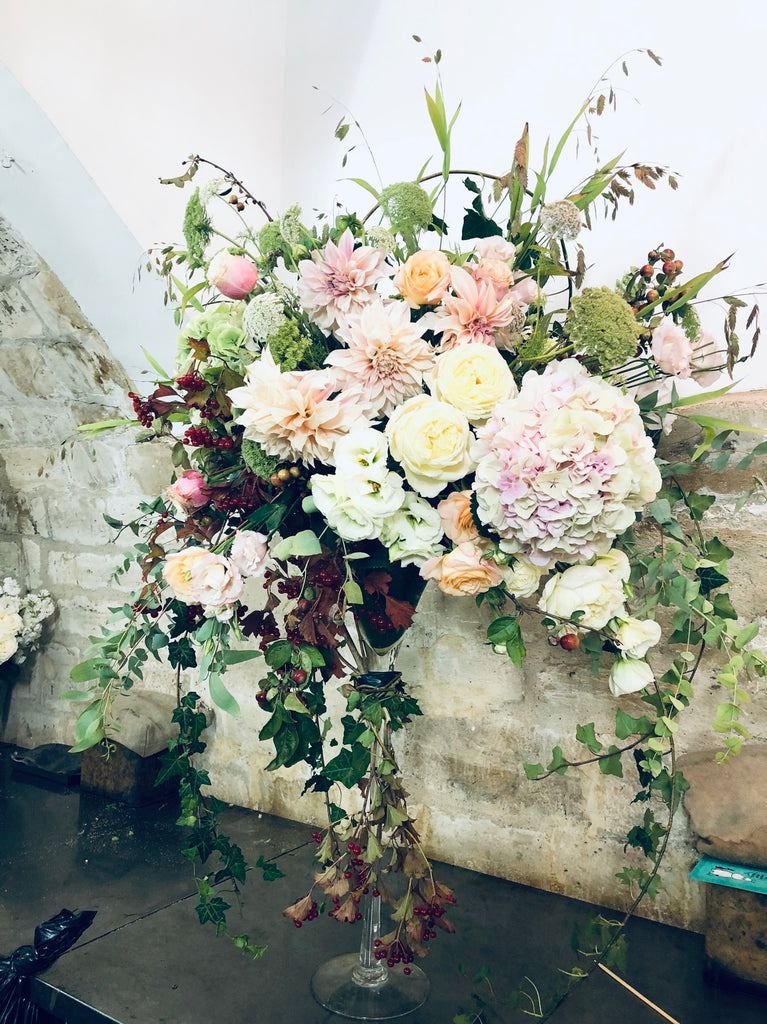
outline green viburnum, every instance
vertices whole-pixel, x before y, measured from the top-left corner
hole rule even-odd
[[[417,184],[410,182],[401,182],[389,186],[382,191],[380,198],[380,204],[384,213],[396,231],[402,232],[413,232],[428,228],[432,219],[432,203],[427,193]]]
[[[192,269],[204,265],[204,253],[211,236],[211,225],[205,207],[200,197],[200,190],[196,188],[186,206],[183,224],[183,232],[189,254],[189,264]]]
[[[285,240],[281,232],[280,223],[275,221],[271,221],[264,226],[259,233],[258,240],[259,249],[264,256],[268,256],[281,252],[285,245]]]
[[[312,338],[302,334],[297,323],[292,320],[286,320],[275,334],[268,338],[267,343],[270,351],[275,362],[284,373],[295,369],[299,366],[316,368],[322,365],[328,350],[318,351],[318,346]]]
[[[644,328],[637,321],[630,306],[619,294],[606,287],[584,289],[581,295],[573,299],[571,308],[565,324],[565,331],[576,348],[583,350],[597,361],[600,369],[605,370],[619,366],[635,354],[638,340]]]

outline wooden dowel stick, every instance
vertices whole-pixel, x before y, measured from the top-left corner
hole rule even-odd
[[[681,1024],[639,992],[601,963],[599,963],[599,968],[634,995],[637,998],[653,1009],[657,1013],[672,1024]]]

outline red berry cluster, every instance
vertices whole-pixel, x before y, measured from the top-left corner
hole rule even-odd
[[[299,598],[303,588],[303,579],[300,577],[293,577],[287,580],[280,580],[277,585],[278,592],[291,600]]]
[[[312,901],[311,906],[304,920],[310,921],[318,917],[319,914],[316,901]],[[303,920],[294,919],[294,926],[297,928],[302,928]]]
[[[201,407],[198,407],[199,416],[203,419],[210,420],[219,416],[221,410],[218,402],[214,397],[210,397]]]
[[[364,614],[368,623],[372,630],[381,634],[389,632],[393,627],[391,620],[382,612],[365,610]]]
[[[176,384],[183,390],[194,393],[198,393],[206,388],[209,384],[199,374],[192,372],[176,378]]]
[[[661,269],[665,280],[657,282],[662,286],[668,284],[683,270],[683,261],[675,259],[675,252],[668,247],[662,250],[651,250],[648,254],[648,263],[641,267],[639,272],[644,281],[651,282],[657,271],[655,264],[661,261]],[[644,298],[649,302],[653,302],[660,298],[662,293],[655,287],[649,287],[645,293]]]
[[[401,942],[396,940],[386,947],[380,939],[375,939],[374,944],[375,950],[374,955],[376,960],[381,960],[386,959],[387,967],[393,967],[400,963],[407,965],[413,962],[414,958],[414,954]],[[403,973],[407,975],[411,974],[411,968],[408,966],[403,967]]]
[[[327,588],[334,591],[338,590],[342,583],[342,578],[335,566],[331,565],[327,565],[318,569],[311,577],[311,583],[315,586]]]
[[[183,441],[188,445],[194,447],[216,448],[220,450],[231,450],[235,443],[233,438],[227,435],[218,437],[213,435],[207,427],[195,427],[191,426],[185,431]]]
[[[154,413],[149,402],[141,399],[138,395],[132,392],[128,392],[128,396],[132,401],[134,411],[138,420],[141,425],[148,428],[152,425],[154,417]]]

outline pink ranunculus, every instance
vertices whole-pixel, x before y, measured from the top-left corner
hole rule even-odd
[[[258,279],[258,271],[255,265],[244,256],[233,255],[223,250],[214,256],[209,265],[207,273],[207,281],[224,296],[236,300],[245,298],[254,288]]]
[[[268,550],[267,537],[261,533],[247,530],[240,530],[236,534],[230,550],[230,560],[243,577],[254,577],[262,575],[266,567]]]
[[[697,384],[705,388],[710,386],[718,380],[727,361],[727,351],[723,350],[714,337],[706,332],[701,332],[694,344],[691,363],[691,374]]]
[[[207,504],[209,499],[209,491],[205,479],[198,470],[187,470],[172,484],[166,489],[165,496],[174,506],[180,514],[188,515]]]
[[[503,260],[486,257],[482,257],[478,263],[470,266],[476,280],[486,282],[494,288],[496,297],[499,301],[508,293],[513,281],[513,272],[508,263]]]
[[[689,379],[691,372],[691,363],[693,352],[693,347],[683,330],[668,319],[653,330],[651,350],[653,357],[660,368],[666,373],[682,379]]]
[[[483,238],[478,240],[475,246],[476,251],[481,258],[494,259],[508,261],[513,259],[516,255],[516,249],[513,244],[496,235]]]
[[[523,277],[514,284],[509,293],[514,300],[524,306],[526,306],[537,299],[539,291],[537,282],[532,277]]]

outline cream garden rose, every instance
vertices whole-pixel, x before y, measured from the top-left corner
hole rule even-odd
[[[639,659],[643,658],[651,647],[655,646],[661,639],[661,626],[653,620],[640,620],[632,617],[622,621],[616,631],[615,640],[616,644],[625,654],[628,658]]]
[[[513,565],[507,567],[504,571],[504,578],[507,590],[515,596],[522,598],[530,597],[535,594],[540,584],[541,577],[544,573],[541,567],[534,565],[522,557],[514,559]]]
[[[447,351],[436,359],[431,385],[434,396],[461,410],[472,425],[477,426],[486,422],[498,402],[517,396],[518,390],[508,365],[499,351],[491,346],[476,344],[467,344]]]
[[[418,250],[399,268],[393,282],[404,298],[412,308],[439,302],[449,287],[451,265],[445,254],[437,250]]]
[[[578,620],[579,625],[589,629],[602,629],[613,618],[624,612],[624,595],[620,580],[606,568],[596,565],[575,565],[549,579],[544,588],[538,606],[545,613],[564,619],[572,619],[575,612],[580,611],[584,613]]]
[[[171,552],[166,555],[162,573],[163,577],[178,599],[187,604],[195,603],[194,590],[194,568],[196,563],[208,553],[203,547],[189,547],[177,552]]]
[[[469,453],[469,444],[473,439],[466,416],[459,409],[428,395],[420,395],[408,400],[396,409],[389,419],[386,429],[391,455],[401,466],[411,487],[424,497],[434,497],[441,491],[445,484],[462,478],[474,469],[475,464]]]

